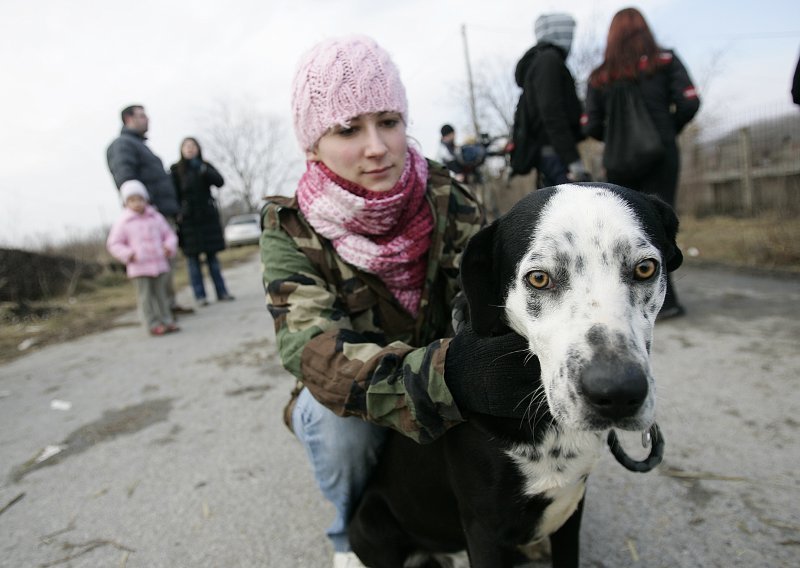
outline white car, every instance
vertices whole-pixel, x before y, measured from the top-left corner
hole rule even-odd
[[[229,219],[224,230],[224,237],[227,245],[231,247],[258,243],[261,235],[260,218],[258,214],[253,213],[234,216]]]

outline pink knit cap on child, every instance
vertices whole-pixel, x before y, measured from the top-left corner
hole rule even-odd
[[[145,201],[149,201],[149,195],[146,188],[142,182],[138,180],[129,180],[122,183],[120,187],[120,193],[124,203],[128,198],[134,195],[142,197]]]
[[[311,150],[322,136],[331,128],[337,125],[348,127],[350,119],[362,114],[387,111],[400,113],[407,123],[407,103],[405,91],[398,72],[388,53],[368,36],[352,36],[325,40],[317,44],[300,59],[293,83],[292,102],[294,126],[297,138],[304,151]]]

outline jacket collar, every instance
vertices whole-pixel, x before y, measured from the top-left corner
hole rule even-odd
[[[149,217],[153,216],[156,212],[155,208],[151,205],[148,204],[142,214],[139,214],[126,207],[123,209],[122,218],[125,222],[138,218],[143,217]]]
[[[132,136],[138,138],[142,140],[147,140],[146,135],[141,134],[138,132],[125,126],[123,126],[121,130],[121,135],[125,135]]]

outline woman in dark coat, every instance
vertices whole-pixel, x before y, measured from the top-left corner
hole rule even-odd
[[[223,178],[213,166],[203,160],[200,146],[196,139],[188,137],[183,140],[180,150],[181,156],[179,161],[171,166],[171,173],[178,195],[181,207],[179,222],[179,244],[186,258],[192,287],[196,301],[203,306],[208,305],[202,274],[200,255],[204,254],[219,302],[235,299],[227,291],[216,254],[225,248],[225,242],[217,208],[211,192],[211,186],[221,187],[224,183]]]
[[[642,14],[632,7],[620,10],[613,18],[609,30],[604,62],[590,76],[586,99],[586,119],[583,132],[596,139],[603,141],[607,122],[607,98],[611,85],[618,81],[634,81],[638,84],[646,107],[665,148],[664,156],[643,174],[634,176],[608,173],[608,182],[656,195],[675,208],[679,168],[679,153],[675,138],[699,110],[699,98],[685,67],[674,53],[658,46]],[[667,294],[658,318],[663,319],[681,315],[686,312],[678,300],[671,280],[668,276]]]

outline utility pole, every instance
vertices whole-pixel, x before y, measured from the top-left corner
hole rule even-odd
[[[473,126],[476,139],[480,136],[480,131],[478,123],[475,100],[473,79],[469,55],[466,31],[466,24],[462,24],[461,28],[466,65],[467,71],[471,111]]]

